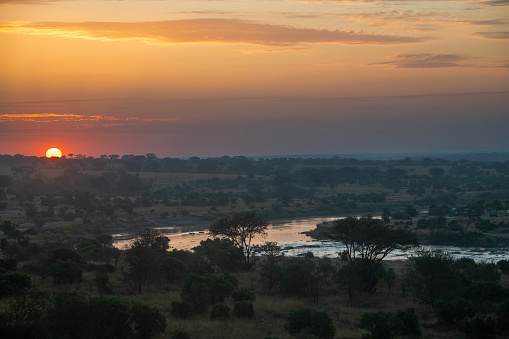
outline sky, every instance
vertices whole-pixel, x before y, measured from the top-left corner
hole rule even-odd
[[[0,154],[43,156],[49,147],[59,147],[64,154],[80,154],[89,156],[155,153],[159,157],[265,156],[269,155],[509,151],[509,0],[357,0],[95,0],[0,0]]]

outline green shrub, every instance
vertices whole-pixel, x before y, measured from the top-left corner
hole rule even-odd
[[[30,276],[17,272],[7,272],[5,273],[0,273],[0,299],[7,296],[16,295],[21,293],[25,291],[31,287],[31,280]]]
[[[370,335],[363,336],[363,338],[380,339],[388,339],[392,338],[396,335],[401,334],[404,330],[405,326],[403,321],[389,312],[380,311],[375,313],[365,313],[361,316],[360,327],[369,331]]]
[[[71,284],[75,282],[82,282],[82,269],[80,265],[74,261],[70,260],[65,260],[57,259],[54,263],[49,266],[49,274],[53,277],[55,284]]]
[[[210,315],[210,319],[213,320],[225,320],[229,319],[230,315],[230,311],[229,307],[223,304],[219,303],[213,305]]]
[[[466,339],[489,339],[496,338],[495,331],[495,321],[491,317],[485,318],[481,314],[477,314],[473,317],[462,319],[459,325],[460,329],[465,335]]]
[[[469,301],[468,301],[463,298],[458,297],[451,299],[439,298],[435,301],[434,306],[434,310],[435,314],[439,321],[447,325],[453,325],[458,322],[467,317],[471,317],[476,313],[476,309],[474,305]]]
[[[505,259],[497,262],[497,265],[500,270],[505,274],[509,274],[509,260],[505,260]]]
[[[185,331],[183,330],[175,330],[172,335],[171,338],[172,339],[191,339],[190,335]]]
[[[246,301],[239,301],[234,303],[234,307],[232,313],[235,317],[240,318],[250,318],[254,317],[254,310],[252,302]]]
[[[333,325],[332,320],[328,314],[324,311],[316,310],[309,307],[302,307],[291,310],[288,314],[285,327],[288,332],[293,336],[306,335],[312,335],[324,339],[332,339],[335,333],[335,329]]]
[[[210,274],[206,274],[202,276],[194,274],[188,275],[184,280],[181,293],[182,299],[191,304],[195,312],[204,312],[210,304],[220,303],[223,302],[225,298],[230,296],[237,284],[237,279],[230,273],[227,271],[220,275]]]
[[[506,300],[497,305],[496,310],[497,319],[498,327],[502,328],[509,329],[509,298],[506,299]]]
[[[209,289],[210,281],[206,277],[193,274],[189,274],[184,280],[182,287],[181,296],[183,300],[190,304],[195,312],[201,312],[205,311],[210,303],[211,298]]]
[[[232,297],[235,302],[245,300],[243,301],[248,301],[253,302],[256,300],[256,296],[253,290],[251,289],[241,289],[232,293]]]
[[[190,318],[193,314],[193,306],[189,303],[185,301],[172,301],[171,306],[171,316],[175,318],[179,318],[186,319]]]
[[[403,323],[403,327],[401,330],[401,335],[405,335],[422,336],[422,330],[420,325],[419,320],[414,308],[408,308],[405,310],[399,310],[395,313],[395,317],[400,319]]]
[[[138,301],[133,301],[131,305],[131,319],[133,323],[134,333],[133,337],[141,339],[150,338],[154,336],[159,333],[163,333],[166,328],[166,319],[164,315],[155,307],[150,307]]]

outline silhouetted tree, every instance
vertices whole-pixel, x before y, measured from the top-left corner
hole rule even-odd
[[[137,234],[132,243],[125,251],[125,261],[127,265],[125,272],[128,279],[135,282],[138,292],[141,293],[143,284],[156,277],[159,270],[162,258],[169,246],[169,238],[160,234],[158,231],[147,228],[143,231]]]
[[[212,235],[215,236],[222,235],[232,240],[235,244],[243,250],[244,254],[244,264],[249,267],[251,263],[251,255],[253,251],[253,238],[257,235],[266,236],[266,230],[268,227],[268,222],[251,211],[247,211],[245,212],[240,212],[221,219],[212,224],[209,229]]]
[[[385,225],[382,221],[368,217],[357,218],[350,217],[343,219],[334,220],[332,231],[329,237],[346,245],[346,252],[348,260],[350,266],[357,267],[349,271],[362,275],[363,287],[363,291],[373,291],[376,285],[378,272],[381,271],[381,261],[395,250],[399,250],[406,251],[417,244],[416,236],[410,230],[402,228],[394,228],[389,225]]]

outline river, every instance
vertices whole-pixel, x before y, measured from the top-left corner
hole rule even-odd
[[[270,241],[277,242],[281,247],[284,253],[291,256],[303,254],[307,252],[312,252],[315,256],[322,257],[337,257],[339,253],[345,250],[345,247],[340,243],[329,240],[317,240],[302,233],[315,229],[317,224],[338,219],[344,217],[311,217],[309,218],[290,219],[274,221],[269,225],[266,237],[257,236],[254,240],[255,244],[262,244],[266,241]],[[492,261],[496,262],[504,259],[509,260],[509,249],[505,248],[469,248],[461,247],[428,245],[423,248],[451,253],[455,258],[464,257],[471,258],[477,261]],[[200,241],[205,240],[211,236],[207,231],[187,231],[189,227],[168,226],[170,227],[163,227],[155,228],[170,239],[170,249],[177,249],[190,250],[200,244]],[[391,260],[405,259],[416,251],[411,251],[404,253],[400,251],[394,251],[386,258]],[[129,242],[129,240],[122,240],[127,234],[116,234],[114,237],[115,245],[120,248]]]

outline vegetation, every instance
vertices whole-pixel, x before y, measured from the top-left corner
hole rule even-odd
[[[336,158],[316,159],[223,157],[215,159],[159,159],[153,155],[120,157],[112,155],[95,159],[76,155],[63,160],[16,156],[0,156],[0,336],[34,338],[293,338],[357,338],[366,337],[484,338],[509,336],[509,266],[506,259],[497,263],[458,259],[446,252],[421,251],[406,261],[386,261],[389,252],[422,243],[507,247],[509,163],[461,161],[429,158],[375,161]],[[366,215],[370,212],[381,213],[383,221],[370,217],[340,219],[328,225],[327,234],[346,246],[346,251],[333,258],[317,258],[311,252],[296,256],[284,255],[280,245],[270,238],[261,246],[253,246],[252,237],[264,235],[268,218],[304,215]],[[192,251],[172,249],[172,243],[157,228],[173,224],[210,226],[215,237],[196,244]],[[112,235],[116,233],[134,234],[126,246],[117,248]]]

